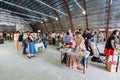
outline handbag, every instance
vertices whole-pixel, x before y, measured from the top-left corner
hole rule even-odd
[[[82,51],[78,51],[78,56],[81,57],[83,56],[83,52]]]

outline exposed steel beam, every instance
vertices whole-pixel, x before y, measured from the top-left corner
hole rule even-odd
[[[51,27],[53,31],[55,31],[54,26],[52,22],[52,19],[49,17],[47,17],[48,21],[51,21],[49,22]],[[48,29],[45,21],[43,21],[43,22],[46,27],[45,28],[47,29],[47,33],[49,30]],[[46,14],[44,9],[41,10]],[[55,18],[54,17],[54,19],[55,19]]]
[[[86,4],[85,0],[82,0],[83,4],[83,7],[86,13],[85,15],[86,21],[86,29],[90,28],[88,26],[88,17],[86,8]]]
[[[68,15],[68,19],[70,23],[70,27],[72,31],[74,30],[72,20],[71,14],[68,6],[65,0],[62,0],[62,2],[64,5],[64,7]]]
[[[108,33],[110,21],[110,17],[111,7],[111,0],[109,0],[108,11],[107,10],[108,13],[107,18],[108,16],[107,21],[106,33],[106,39],[108,37]]]
[[[37,2],[44,5],[60,13],[64,15],[68,15],[67,14],[53,7],[47,3],[47,4],[41,1],[37,0],[34,1],[38,1]]]
[[[54,20],[55,18],[56,17],[49,15],[45,14],[34,10],[21,6],[17,5],[7,1],[1,0],[1,2],[3,2],[7,4],[18,8],[23,9],[30,12],[35,13],[39,15],[41,15],[53,18]]]

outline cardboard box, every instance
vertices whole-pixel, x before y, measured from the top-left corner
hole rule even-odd
[[[116,70],[117,62],[115,61],[109,61],[107,64],[107,70],[110,72],[116,72]]]

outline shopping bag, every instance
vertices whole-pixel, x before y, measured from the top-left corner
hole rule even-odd
[[[115,61],[109,61],[107,64],[107,70],[110,72],[116,72],[116,70],[117,62]]]

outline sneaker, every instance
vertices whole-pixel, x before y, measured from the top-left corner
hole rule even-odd
[[[31,59],[31,56],[26,56],[30,59]]]
[[[34,55],[30,57],[35,57],[35,55]]]

